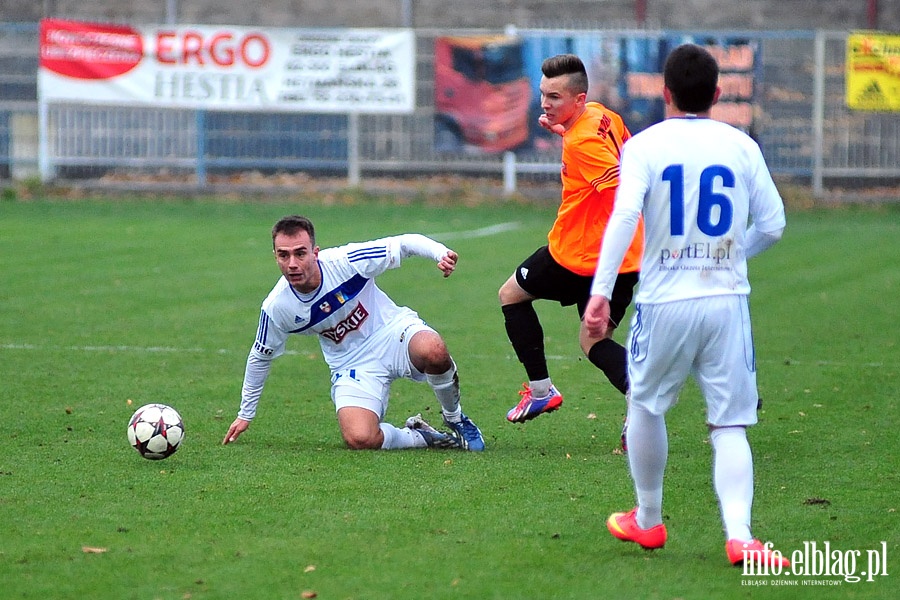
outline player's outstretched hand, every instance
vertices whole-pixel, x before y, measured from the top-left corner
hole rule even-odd
[[[591,336],[597,338],[602,338],[606,337],[608,328],[610,311],[609,300],[605,297],[601,295],[592,295],[586,307],[583,320],[586,329]]]
[[[229,428],[227,433],[222,442],[223,445],[236,441],[239,436],[250,426],[250,422],[240,418],[236,418]]]
[[[446,254],[441,259],[437,264],[438,268],[442,271],[445,278],[450,276],[454,272],[456,264],[458,260],[458,254],[452,250],[448,250]]]

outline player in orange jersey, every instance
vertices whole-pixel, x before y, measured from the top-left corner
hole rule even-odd
[[[621,149],[630,133],[618,114],[597,102],[587,102],[588,79],[584,63],[576,55],[564,54],[546,59],[542,64],[541,105],[544,113],[538,121],[544,128],[562,136],[562,199],[556,219],[548,235],[548,243],[526,259],[500,288],[499,296],[508,336],[529,377],[519,403],[507,413],[510,422],[523,422],[560,407],[563,397],[551,381],[545,355],[543,331],[532,301],[538,299],[554,300],[564,306],[575,305],[581,318],[589,298],[592,278],[597,263],[599,245],[613,207],[618,180]],[[603,338],[591,336],[582,323],[579,335],[582,350],[620,392],[627,395],[628,387],[626,353],[624,347],[612,339],[612,334],[630,304],[637,281],[643,246],[643,229],[641,223],[622,264],[611,300],[612,314],[611,328]]]

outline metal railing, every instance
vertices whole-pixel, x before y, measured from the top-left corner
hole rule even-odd
[[[183,110],[129,106],[110,107],[63,103],[47,106],[47,139],[38,139],[39,110],[36,95],[38,45],[36,24],[0,24],[0,179],[22,179],[39,176],[42,164],[52,164],[52,178],[61,181],[73,179],[120,180],[142,174],[170,174],[201,187],[241,172],[296,173],[346,177],[349,185],[358,185],[368,178],[435,174],[490,175],[500,178],[507,193],[515,190],[524,181],[555,181],[559,167],[559,150],[531,148],[502,154],[436,150],[434,120],[434,40],[438,35],[478,33],[416,30],[416,111],[408,115],[264,114]],[[830,179],[900,178],[900,113],[866,113],[850,111],[844,104],[846,32],[726,32],[759,40],[761,64],[757,76],[753,136],[760,143],[772,173],[808,180],[818,195]],[[521,36],[559,35],[556,30],[518,30]]]

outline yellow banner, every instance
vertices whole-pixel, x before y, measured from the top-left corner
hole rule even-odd
[[[855,32],[848,37],[846,61],[846,105],[852,109],[870,111],[900,111],[900,35],[866,31]]]

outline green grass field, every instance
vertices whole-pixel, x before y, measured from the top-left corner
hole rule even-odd
[[[471,206],[371,199],[234,201],[168,200],[0,201],[0,599],[35,599],[528,599],[897,598],[900,593],[900,435],[897,324],[900,283],[900,207],[790,211],[784,241],[750,263],[762,409],[760,425],[750,430],[756,465],[754,533],[787,553],[828,542],[840,565],[866,571],[868,551],[879,550],[887,574],[853,583],[831,576],[749,577],[728,565],[715,497],[702,401],[692,382],[669,417],[670,455],[663,508],[670,535],[666,548],[652,553],[612,539],[603,523],[610,512],[632,507],[634,499],[625,456],[616,452],[624,407],[614,388],[579,354],[575,309],[540,303],[552,375],[567,399],[561,410],[521,426],[504,419],[525,377],[506,338],[495,291],[523,257],[542,244],[556,209],[509,202]],[[464,409],[482,428],[489,448],[482,454],[444,451],[352,452],[343,448],[328,393],[328,375],[314,338],[296,338],[273,368],[255,423],[236,445],[219,444],[237,409],[244,362],[255,333],[260,303],[278,277],[267,232],[277,217],[302,212],[316,221],[321,247],[403,232],[421,232],[441,239],[462,255],[457,274],[445,281],[429,261],[413,258],[378,281],[400,303],[410,305],[443,334],[460,368]],[[186,440],[176,455],[161,462],[145,461],[127,445],[124,427],[135,408],[150,401],[172,404],[186,420]],[[429,387],[402,381],[394,385],[388,419],[398,424],[411,414],[438,415]]]

